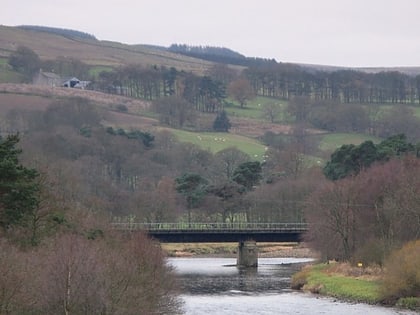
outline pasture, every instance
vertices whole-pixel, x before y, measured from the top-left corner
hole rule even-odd
[[[171,129],[167,129],[175,135],[179,141],[192,143],[197,145],[204,149],[208,150],[213,153],[216,153],[228,147],[235,147],[247,154],[254,160],[262,161],[264,158],[265,150],[265,146],[256,140],[236,134],[209,132],[192,132],[181,130]]]
[[[287,116],[286,111],[287,105],[287,101],[266,97],[259,96],[254,99],[249,101],[248,101],[246,105],[242,108],[237,104],[231,100],[228,101],[224,108],[230,117],[235,117],[248,118],[260,120],[268,120],[264,116],[264,106],[274,104],[279,106],[280,110],[276,116],[275,121],[278,122],[283,122],[287,121]]]

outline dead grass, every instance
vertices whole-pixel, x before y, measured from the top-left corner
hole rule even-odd
[[[328,268],[324,269],[326,273],[332,275],[338,275],[348,277],[352,277],[357,279],[361,279],[371,281],[375,281],[381,279],[383,276],[383,269],[378,266],[357,267],[349,263],[331,263]]]
[[[149,102],[137,99],[130,98],[122,96],[107,94],[95,91],[55,87],[55,88],[32,85],[33,84],[19,84],[5,83],[0,85],[0,94],[4,94],[8,93],[11,94],[35,96],[50,98],[57,98],[80,97],[86,98],[99,105],[106,106],[110,109],[116,109],[116,106],[120,105],[124,105],[128,108],[128,112],[137,114],[149,107]]]
[[[77,59],[91,65],[116,66],[133,64],[137,64],[147,66],[157,65],[176,68],[187,72],[204,73],[213,63],[202,60],[176,54],[142,45],[128,45],[109,41],[81,40],[69,38],[44,32],[36,32],[0,25],[0,56],[6,57],[19,46],[25,46],[30,48],[36,52],[42,59],[56,59],[57,57],[64,56]]]
[[[0,93],[0,113],[5,114],[10,110],[14,109],[21,110],[39,110],[41,111],[46,109],[53,101],[53,99],[40,96],[26,95],[20,94]]]
[[[279,134],[288,134],[291,130],[292,127],[289,125],[284,125],[274,124],[267,122],[253,119],[245,118],[231,117],[233,118],[229,118],[232,126],[229,132],[234,134],[238,134],[254,138],[264,135],[268,131],[270,131]]]

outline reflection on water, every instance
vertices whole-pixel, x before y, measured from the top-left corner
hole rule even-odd
[[[182,298],[185,303],[184,309],[186,315],[208,315],[212,314],[221,315],[250,314],[254,315],[289,314],[318,314],[381,315],[402,314],[407,315],[416,313],[368,305],[343,303],[329,298],[323,298],[290,290],[290,279],[292,274],[301,268],[302,264],[312,259],[278,258],[260,258],[258,268],[250,269],[240,269],[235,266],[237,259],[229,258],[172,258],[167,261],[173,266],[178,277],[182,293]]]
[[[244,294],[249,294],[277,292],[289,289],[291,273],[295,271],[300,267],[299,263],[310,261],[310,259],[259,259],[259,264],[258,268],[241,269],[236,267],[236,259],[218,258],[181,258],[169,261],[175,268],[180,280],[180,285],[183,292],[193,295],[208,294],[223,294],[233,292],[241,292]]]

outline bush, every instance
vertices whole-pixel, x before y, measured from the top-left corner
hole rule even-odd
[[[385,274],[382,286],[382,294],[384,301],[392,303],[396,302],[399,298],[408,297],[419,297],[420,287],[420,240],[416,240],[408,243],[399,250],[392,252],[385,264]]]
[[[309,270],[308,268],[304,268],[304,269],[296,273],[292,276],[291,283],[291,288],[295,290],[299,290],[303,288],[306,283],[307,285],[307,279],[309,275]]]
[[[118,104],[116,107],[116,110],[120,112],[128,112],[128,107],[126,105],[122,104]]]

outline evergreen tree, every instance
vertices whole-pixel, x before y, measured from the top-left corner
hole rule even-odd
[[[233,181],[243,186],[246,191],[251,191],[254,186],[258,185],[262,177],[262,164],[258,161],[248,161],[250,162],[245,162],[239,165],[235,170],[233,174]]]
[[[406,136],[403,134],[399,134],[388,138],[376,145],[370,140],[364,142],[359,145],[355,145],[351,144],[347,145],[343,145],[339,148],[331,155],[331,159],[326,164],[323,170],[325,176],[329,179],[336,180],[352,175],[356,175],[363,169],[370,167],[375,162],[388,160],[392,157],[399,156],[410,153],[416,153],[416,146],[408,142]]]
[[[228,132],[231,127],[231,124],[228,117],[226,112],[223,109],[217,116],[213,124],[213,129],[216,131],[224,132]]]
[[[0,226],[4,229],[20,222],[24,215],[32,211],[38,204],[38,196],[39,188],[36,180],[38,173],[36,170],[27,168],[18,163],[18,156],[22,151],[15,147],[19,141],[19,135],[10,135],[4,140],[0,140]]]

